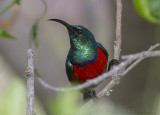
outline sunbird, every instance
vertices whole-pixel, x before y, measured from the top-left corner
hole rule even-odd
[[[86,28],[80,25],[71,25],[64,21],[59,19],[49,19],[49,21],[55,21],[60,23],[64,25],[67,29],[69,34],[70,42],[70,50],[69,50],[65,65],[66,67],[66,71],[68,78],[70,82],[83,83],[87,81],[88,80],[93,79],[97,77],[106,71],[107,67],[108,59],[108,53],[106,49],[99,43],[95,41],[94,35]],[[92,90],[89,88],[85,89],[84,88],[83,94],[84,92],[84,99],[88,99],[96,96],[95,90]],[[112,65],[115,64],[119,64],[119,61],[115,59],[112,59],[109,64],[108,71]]]

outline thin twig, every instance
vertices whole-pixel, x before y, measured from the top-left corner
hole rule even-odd
[[[64,88],[66,87],[59,88],[61,87],[55,87],[50,85],[44,81],[40,78],[38,78],[39,82],[46,88],[51,90],[54,91],[62,92],[67,91],[79,90],[87,88],[98,84],[104,80],[105,79],[112,76],[114,74],[118,71],[130,64],[136,60],[142,58],[146,58],[156,56],[160,56],[160,50],[155,51],[151,51],[147,50],[149,51],[145,51],[138,53],[130,55],[124,56],[121,57],[126,59],[126,60],[121,62],[121,63],[108,72],[106,72],[94,79],[89,80],[84,83],[81,84],[73,87]],[[111,86],[107,86],[106,85],[107,89],[111,89],[107,87],[110,87],[113,85],[109,85]],[[102,93],[100,97],[100,98],[104,96],[105,92],[102,96]],[[114,85],[116,84],[114,83],[113,83]],[[108,91],[108,90],[104,90],[107,91]],[[96,94],[99,95],[100,95],[100,94]]]
[[[134,68],[137,64],[143,60],[145,58],[141,58],[137,60],[132,64],[123,72],[122,76],[126,75],[130,70]],[[155,45],[150,47],[148,50],[148,51],[152,51],[153,50],[159,46],[160,46],[160,44],[159,43]]]
[[[121,35],[121,24],[122,8],[122,4],[121,0],[116,0],[117,7],[116,22],[116,40],[114,46],[114,59],[119,60],[121,49],[121,43],[122,42],[121,38],[122,40]],[[117,70],[117,72],[113,74],[112,79],[114,80],[111,80],[99,93],[98,92],[96,96],[99,98],[102,98],[109,90],[110,89],[114,86],[114,85],[119,83],[119,76],[120,78],[119,73]],[[112,67],[115,68],[115,66]]]
[[[34,109],[34,55],[32,49],[29,49],[28,52],[28,67],[26,71],[25,72],[27,76],[27,108],[26,115],[33,115]]]
[[[122,4],[121,0],[116,0],[117,6],[116,22],[116,39],[114,47],[114,59],[115,59],[119,60],[121,49],[121,22],[122,8]]]
[[[101,98],[107,93],[105,92],[109,92],[116,84],[115,80],[113,79],[106,85],[107,86],[103,88],[102,91],[100,91],[97,95],[97,97]],[[140,62],[147,57],[143,57],[143,56],[142,54],[144,54],[142,53],[146,54],[143,52],[139,53],[139,56],[142,56],[136,59],[138,60],[136,61],[127,68],[122,75],[121,79],[124,75],[125,75],[132,69]],[[92,100],[90,100],[83,106],[82,107],[79,111],[84,111],[88,110],[88,109],[92,104],[93,106],[94,101]],[[159,43],[155,45],[150,47],[148,50],[149,51],[151,51],[160,46],[160,44]],[[160,56],[160,54],[159,55],[157,51],[157,56]],[[114,67],[113,70],[115,69]],[[160,51],[158,52],[160,53]]]

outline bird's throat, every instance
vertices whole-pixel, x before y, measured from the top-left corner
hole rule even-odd
[[[96,43],[90,40],[80,40],[79,42],[79,39],[74,39],[76,40],[72,40],[71,43],[71,61],[74,65],[75,64],[82,66],[88,63],[91,63],[96,59],[97,55],[97,47]]]

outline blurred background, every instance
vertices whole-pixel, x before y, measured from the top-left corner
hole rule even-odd
[[[54,86],[63,87],[70,85],[65,72],[65,62],[70,46],[68,33],[65,27],[59,23],[46,21],[47,19],[54,18],[58,18],[64,20],[70,24],[75,25],[82,25],[89,29],[94,34],[96,41],[100,42],[108,51],[110,61],[113,57],[113,48],[115,37],[116,7],[116,0],[45,0],[47,4],[47,13],[39,22],[38,30],[39,48],[33,47],[35,54],[35,64],[39,72],[44,76],[43,79],[48,83]],[[25,114],[25,85],[26,78],[24,73],[26,68],[25,64],[27,60],[27,51],[29,47],[29,40],[32,26],[34,22],[42,13],[44,9],[43,3],[39,0],[22,0],[20,5],[15,5],[0,17],[0,29],[4,29],[16,38],[16,40],[6,39],[0,38],[0,115],[10,115],[8,112],[11,109],[3,109],[14,105],[18,102],[13,99],[14,95],[17,100],[22,100],[19,104],[23,103],[24,107],[20,106],[24,111],[22,111],[21,115]],[[154,58],[146,59],[138,65],[122,79],[119,85],[114,88],[110,96],[103,97],[107,102],[107,106],[113,110],[118,109],[122,109],[120,113],[128,115],[136,114],[137,115],[159,115],[160,101],[160,77],[159,64],[160,66],[159,56]],[[132,0],[123,0],[122,27],[122,50],[121,55],[136,53],[147,49],[152,45],[158,43],[160,40],[160,27],[156,24],[149,23],[139,16],[134,7]],[[50,113],[48,109],[48,102],[56,97],[56,92],[53,92],[44,88],[36,79],[35,82],[35,90],[37,102],[36,102],[40,112],[38,113],[44,115]],[[0,0],[0,11],[13,1],[11,0]],[[9,95],[9,94],[12,101],[8,101]],[[16,89],[20,87],[24,89]],[[17,109],[19,113],[19,106]],[[15,112],[15,115],[19,114]],[[19,86],[16,84],[20,83]],[[4,105],[8,106],[4,107]]]

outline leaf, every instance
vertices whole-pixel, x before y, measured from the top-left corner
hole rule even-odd
[[[43,18],[47,11],[47,5],[45,1],[46,0],[41,0],[42,4],[43,2],[44,7],[44,11],[43,11],[41,16],[35,20],[34,24],[32,25],[31,34],[31,42],[30,42],[32,45],[32,39],[37,49],[39,47],[39,43],[38,34],[38,29],[39,21]]]
[[[108,100],[97,100],[93,105],[88,103],[87,107],[86,105],[87,101],[83,106],[79,99],[80,97],[80,93],[73,91],[68,92],[58,93],[56,99],[50,99],[48,104],[49,114],[52,115],[132,115],[126,112],[126,113],[124,112],[128,110],[124,108],[123,108],[119,105],[113,105],[115,104]]]
[[[26,104],[26,94],[25,96],[26,91],[24,83],[20,80],[15,78],[14,79],[10,81],[8,85],[4,91],[1,95],[0,100],[0,115],[24,115],[26,110],[25,108]]]
[[[152,15],[157,18],[160,19],[160,0],[150,0],[149,6],[150,6],[151,11],[151,15]]]
[[[78,102],[80,96],[78,92],[72,91],[74,92],[69,91],[71,92],[59,93],[54,101],[53,99],[51,100],[49,100],[48,107],[49,111],[51,115],[76,115],[76,114],[80,107],[80,104]]]
[[[9,33],[2,29],[0,29],[0,37],[12,39],[17,39],[15,37],[9,34]]]
[[[0,95],[0,115],[25,115],[26,113],[26,87],[24,82],[18,77],[13,76],[13,79],[10,79],[10,80],[5,88],[1,87],[2,89]],[[35,110],[37,115],[47,115],[45,111],[44,112],[44,108],[36,96],[35,101]]]
[[[19,5],[20,5],[20,0],[15,0],[15,3]]]
[[[142,17],[150,22],[155,23],[160,23],[160,0],[134,0],[134,5],[137,11]]]
[[[20,5],[20,0],[15,0],[10,3],[10,4],[0,11],[0,17],[2,15],[7,11],[14,5],[16,4]]]
[[[32,39],[37,49],[39,47],[38,34],[38,26],[39,20],[36,20],[32,26],[31,33],[31,41]]]

